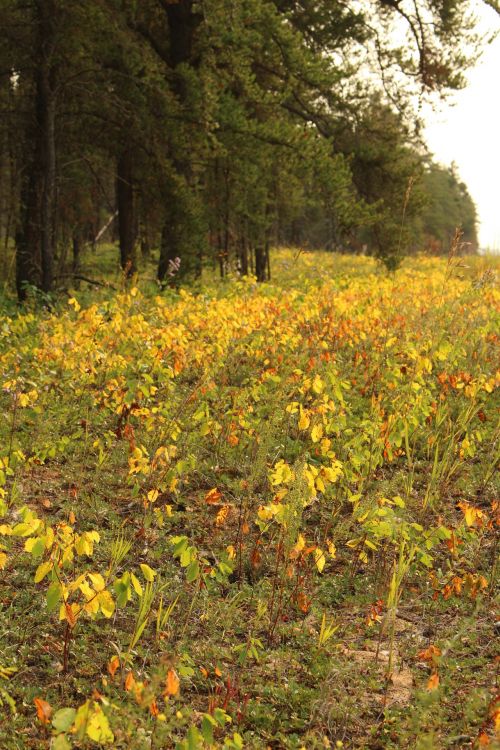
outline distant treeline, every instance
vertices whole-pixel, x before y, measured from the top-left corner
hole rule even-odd
[[[84,246],[97,242],[107,230],[117,233],[121,267],[127,275],[136,272],[139,251],[147,258],[153,247],[159,282],[198,275],[205,262],[216,263],[222,275],[231,264],[264,280],[269,274],[269,248],[274,243],[363,251],[382,257],[389,267],[396,266],[402,253],[424,248],[446,253],[457,225],[462,225],[470,250],[476,248],[475,209],[466,189],[454,172],[433,164],[419,140],[414,103],[417,97],[462,85],[461,74],[475,56],[474,32],[467,20],[467,0],[413,0],[413,11],[392,0],[333,3],[327,0],[92,0],[79,3],[60,0],[3,0],[0,4],[0,252],[4,277],[12,271],[21,300],[31,286],[50,292],[61,278],[79,271]]]

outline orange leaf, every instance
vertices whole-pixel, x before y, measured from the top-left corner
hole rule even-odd
[[[479,736],[478,741],[479,746],[483,747],[485,746],[489,746],[491,743],[489,738],[485,732],[481,732]]]
[[[167,672],[166,687],[164,693],[165,697],[173,696],[177,695],[179,691],[180,683],[179,679],[176,673],[173,669],[169,669],[168,674]]]
[[[126,691],[129,692],[133,690],[136,684],[135,679],[132,672],[131,671],[127,673],[127,674],[124,685]]]
[[[428,648],[419,652],[418,657],[421,661],[433,662],[437,657],[441,655],[441,650],[437,647],[431,644]]]
[[[42,724],[47,725],[49,722],[53,710],[49,703],[44,700],[40,698],[35,698],[34,701],[38,718]]]
[[[439,685],[439,677],[437,674],[433,674],[429,679],[427,684],[427,688],[429,691],[433,691],[437,689]]]
[[[227,505],[223,505],[221,509],[218,512],[215,521],[215,525],[218,527],[222,526],[225,522],[228,516],[232,506]]]
[[[159,715],[159,711],[158,706],[156,700],[153,700],[150,705],[149,709],[153,717],[157,717]]]
[[[206,494],[205,498],[205,502],[208,504],[217,504],[221,497],[222,497],[222,493],[216,488],[213,488]]]
[[[66,618],[71,629],[76,625],[76,618],[72,608],[70,605],[66,603],[65,606],[65,610]]]
[[[120,661],[117,655],[116,655],[112,657],[107,666],[108,671],[112,679],[114,676],[117,670],[120,665]]]
[[[304,613],[306,613],[310,610],[311,602],[303,592],[299,592],[297,595],[297,602],[299,609]]]

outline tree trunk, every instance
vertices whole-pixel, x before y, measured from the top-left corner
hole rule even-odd
[[[117,165],[116,192],[118,215],[120,258],[121,268],[127,277],[131,277],[137,270],[135,250],[136,238],[136,226],[134,206],[133,167],[131,150],[126,150],[119,159]]]
[[[54,249],[54,240],[56,177],[55,122],[55,115],[56,107],[55,98],[49,82],[49,71],[45,68],[40,71],[39,92],[39,104],[40,108],[39,119],[41,126],[41,169],[43,177],[41,215],[41,250],[42,272],[42,288],[44,292],[50,292],[53,283]]]
[[[40,285],[44,292],[51,292],[53,283],[56,188],[56,141],[55,137],[56,107],[55,64],[54,60],[56,29],[56,12],[51,0],[40,0],[36,3],[38,27],[37,69],[35,76],[34,118],[25,135],[25,154],[21,192],[21,207],[20,226],[16,234],[16,283],[19,300],[26,298],[26,284]]]
[[[20,200],[20,224],[16,234],[16,286],[19,301],[25,301],[27,294],[27,286],[39,286],[41,277],[41,248],[39,226],[40,209],[41,204],[40,178],[34,158],[29,167],[25,168],[22,180]]]
[[[163,283],[168,275],[177,274],[186,275],[194,271],[195,275],[200,276],[203,254],[203,244],[202,237],[206,237],[206,227],[202,227],[201,208],[189,159],[184,153],[180,158],[174,155],[173,162],[176,171],[184,184],[184,188],[179,188],[179,183],[167,186],[168,206],[161,235],[160,255],[158,267],[158,280]],[[179,0],[175,3],[167,2],[162,4],[168,21],[169,51],[168,64],[174,72],[173,81],[174,92],[183,106],[186,102],[187,96],[185,77],[175,73],[177,67],[182,64],[194,64],[192,58],[193,39],[195,30],[201,20],[201,16],[193,11],[193,0]]]
[[[267,269],[266,246],[265,244],[260,244],[255,247],[255,273],[258,282],[262,282],[266,280]]]
[[[80,271],[80,259],[82,244],[82,234],[80,228],[75,228],[73,232],[72,241],[72,252],[73,250],[72,266],[73,274],[77,275]]]

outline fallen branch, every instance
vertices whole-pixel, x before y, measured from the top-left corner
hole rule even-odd
[[[54,278],[56,279],[73,278],[73,279],[81,281],[100,287],[108,288],[114,291],[118,291],[115,286],[108,282],[102,282],[98,280],[92,279],[82,275],[78,274],[68,273],[60,274]]]

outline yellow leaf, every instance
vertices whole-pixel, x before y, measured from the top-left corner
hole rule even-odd
[[[105,583],[104,579],[102,575],[98,573],[88,573],[89,577],[95,590],[98,592],[103,591],[105,587]]]
[[[325,493],[326,488],[323,480],[321,476],[318,476],[315,481],[315,486],[318,491],[322,493]]]
[[[96,615],[99,610],[99,603],[96,596],[83,605],[83,610],[91,616]]]
[[[325,553],[321,549],[317,547],[314,551],[314,555],[315,563],[317,568],[320,573],[322,572],[325,566],[326,559],[325,558]]]
[[[44,578],[50,571],[53,566],[51,559],[39,565],[35,573],[34,581],[37,583],[41,582]]]
[[[293,560],[293,558],[297,558],[302,551],[305,547],[306,543],[305,539],[302,534],[299,533],[297,542],[290,552],[290,556]]]
[[[78,587],[81,592],[84,596],[87,601],[91,599],[95,596],[95,593],[86,580],[83,580],[79,587]]]
[[[94,741],[101,744],[114,743],[114,736],[111,730],[108,720],[98,703],[94,702],[93,705],[93,711],[87,723],[86,732],[89,738]]]
[[[137,577],[136,577],[134,573],[131,573],[131,581],[134,589],[138,596],[141,597],[143,593],[143,589]]]
[[[273,471],[271,475],[271,485],[276,486],[282,484],[288,484],[295,477],[290,467],[281,459],[275,466]]]
[[[110,618],[113,614],[115,610],[115,604],[113,599],[109,591],[105,590],[100,592],[96,598],[103,614],[106,618]]]
[[[331,441],[330,439],[325,437],[321,441],[321,452],[323,455],[327,455],[331,447]]]
[[[7,562],[7,556],[4,552],[0,552],[0,570],[2,570],[4,569]]]
[[[317,374],[314,378],[312,386],[314,392],[319,395],[323,392],[324,388],[324,384],[320,376]]]
[[[331,540],[327,539],[326,542],[328,549],[328,551],[331,557],[334,558],[336,557],[336,547],[334,543]]]
[[[156,576],[156,572],[148,565],[143,563],[144,564],[140,564],[140,567],[143,574],[146,580],[146,581],[151,582],[153,581],[155,576]]]
[[[311,438],[313,443],[316,443],[320,441],[323,436],[323,427],[321,424],[317,424],[312,428],[311,433]]]
[[[307,413],[307,412],[303,410],[302,406],[300,406],[299,411],[299,415],[298,426],[301,431],[307,430],[310,424],[310,418]]]
[[[262,505],[258,507],[257,514],[259,518],[264,521],[268,521],[274,517],[278,511],[278,505],[272,505],[262,506]]]
[[[159,491],[156,489],[152,489],[154,490],[150,490],[147,494],[147,499],[150,504],[154,503],[157,499],[159,495]]]

